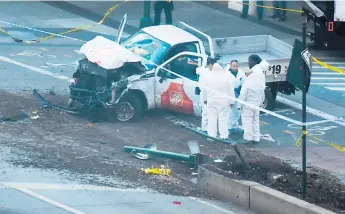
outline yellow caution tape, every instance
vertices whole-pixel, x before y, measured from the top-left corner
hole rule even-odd
[[[250,6],[263,7],[261,8],[273,9],[286,11],[299,13],[303,13],[303,10],[287,9],[270,6],[267,6],[254,4],[239,2],[237,2],[237,3]]]
[[[89,29],[98,24],[102,24],[109,15],[119,6],[126,2],[122,2],[113,6],[107,10],[103,17],[99,22],[87,25],[83,27],[76,28],[63,32],[57,35],[65,35],[71,33]],[[49,39],[53,38],[57,36],[56,34],[40,38],[38,40],[30,41],[24,41],[17,39],[14,37],[9,33],[2,28],[0,28],[0,32],[1,32],[11,37],[16,41],[19,41],[25,44],[36,44],[42,41],[45,41]]]
[[[315,57],[312,57],[313,61],[314,61],[318,64],[326,68],[338,73],[342,73],[345,74],[345,70],[332,66],[324,62],[323,62]],[[254,4],[239,2],[237,2],[237,3],[245,5],[260,7],[270,9],[282,10],[286,11],[299,13],[303,13],[303,10],[286,9],[274,7],[272,6],[266,6]]]
[[[324,62],[323,62],[315,57],[312,57],[313,60],[318,64],[326,68],[338,73],[342,73],[345,74],[345,70],[332,66]]]
[[[307,131],[303,131],[303,132],[299,139],[297,140],[296,145],[296,146],[300,146],[301,144],[302,139],[304,135],[305,135],[319,141],[327,144],[340,151],[345,152],[345,147],[339,145],[331,142],[326,142],[323,140],[317,137],[313,136],[309,134],[308,133]]]

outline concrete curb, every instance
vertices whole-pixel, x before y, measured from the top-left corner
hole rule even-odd
[[[335,214],[335,213],[318,206],[309,203],[291,196],[275,190],[255,182],[232,179],[208,170],[202,166],[199,166],[198,171],[197,189],[210,194],[222,200],[230,201],[254,212],[265,214],[290,214],[292,213],[297,214]]]

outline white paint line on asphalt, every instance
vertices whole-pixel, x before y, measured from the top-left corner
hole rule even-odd
[[[9,186],[14,186],[27,189],[34,190],[80,190],[101,191],[105,191],[126,192],[148,192],[148,190],[142,189],[128,189],[111,187],[103,186],[88,185],[74,184],[59,184],[39,183],[26,183],[6,182],[0,182],[3,184]]]
[[[72,80],[72,79],[66,76],[61,75],[53,73],[43,69],[35,67],[19,62],[3,56],[0,56],[0,59],[1,61],[13,64],[20,66],[35,72],[50,76],[58,79],[65,80],[71,82]]]
[[[311,77],[312,80],[345,80],[345,78],[333,77]]]
[[[328,85],[335,86],[339,85],[337,86],[344,85],[345,85],[345,82],[340,83],[332,82],[324,83],[326,82],[317,83],[319,82],[312,82],[309,84],[314,85]]]
[[[309,107],[306,108],[307,113],[309,113],[329,121],[345,127],[345,122],[340,122],[338,118],[334,116],[323,112]],[[302,110],[302,104],[289,100],[280,96],[277,96],[276,100],[284,104],[300,110]]]
[[[85,213],[80,211],[66,205],[60,203],[56,201],[50,199],[27,189],[23,188],[13,185],[7,185],[3,183],[0,183],[8,187],[14,189],[27,195],[35,198],[50,204],[57,207],[74,214],[87,214]]]
[[[313,70],[312,75],[345,75],[345,74],[332,72],[320,72],[314,71]]]
[[[324,87],[330,90],[337,91],[345,91],[345,88],[343,87]]]
[[[80,39],[79,39],[67,36],[61,35],[62,34],[57,34],[50,32],[40,30],[33,28],[20,25],[4,21],[0,20],[0,23],[2,23],[10,25],[17,27],[26,29],[38,32],[47,34],[52,35],[59,37],[60,37],[73,40],[81,42],[88,42]]]
[[[231,214],[236,214],[236,213],[226,209],[220,207],[212,203],[210,203],[206,201],[193,197],[189,197],[189,199],[196,201],[202,204],[213,208],[224,213]]]
[[[322,69],[329,70],[329,69],[322,66],[312,66],[312,69]],[[333,65],[333,66],[341,69],[345,69],[345,67],[341,66]]]
[[[331,62],[323,61],[326,63],[332,65],[344,65],[345,63],[343,62]],[[319,65],[315,62],[312,63],[317,65]]]

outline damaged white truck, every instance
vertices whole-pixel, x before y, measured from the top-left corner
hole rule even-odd
[[[82,46],[80,51],[86,57],[78,61],[78,67],[73,77],[75,81],[70,85],[71,100],[80,102],[84,107],[93,108],[103,108],[111,98],[112,92],[116,92],[116,104],[111,107],[115,110],[114,117],[121,121],[128,121],[138,119],[145,110],[157,108],[162,108],[199,116],[201,115],[201,107],[198,90],[198,76],[195,69],[199,66],[205,66],[208,55],[219,60],[217,61],[224,65],[234,59],[238,60],[242,69],[248,69],[247,61],[249,55],[255,53],[270,63],[270,67],[266,73],[266,94],[265,109],[273,109],[277,93],[281,92],[288,95],[295,92],[295,88],[285,80],[288,67],[293,47],[271,36],[267,35],[219,38],[214,39],[200,31],[180,21],[176,26],[166,25],[147,27],[143,29],[121,42],[120,38],[126,21],[126,15],[120,26],[117,37],[117,41],[112,41],[103,37],[97,37]]]

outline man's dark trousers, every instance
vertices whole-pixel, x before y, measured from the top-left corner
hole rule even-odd
[[[172,1],[168,2],[169,1],[156,1],[154,4],[154,25],[160,25],[161,19],[161,13],[164,8],[166,23],[167,24],[172,24],[172,12],[174,8],[173,3]]]

